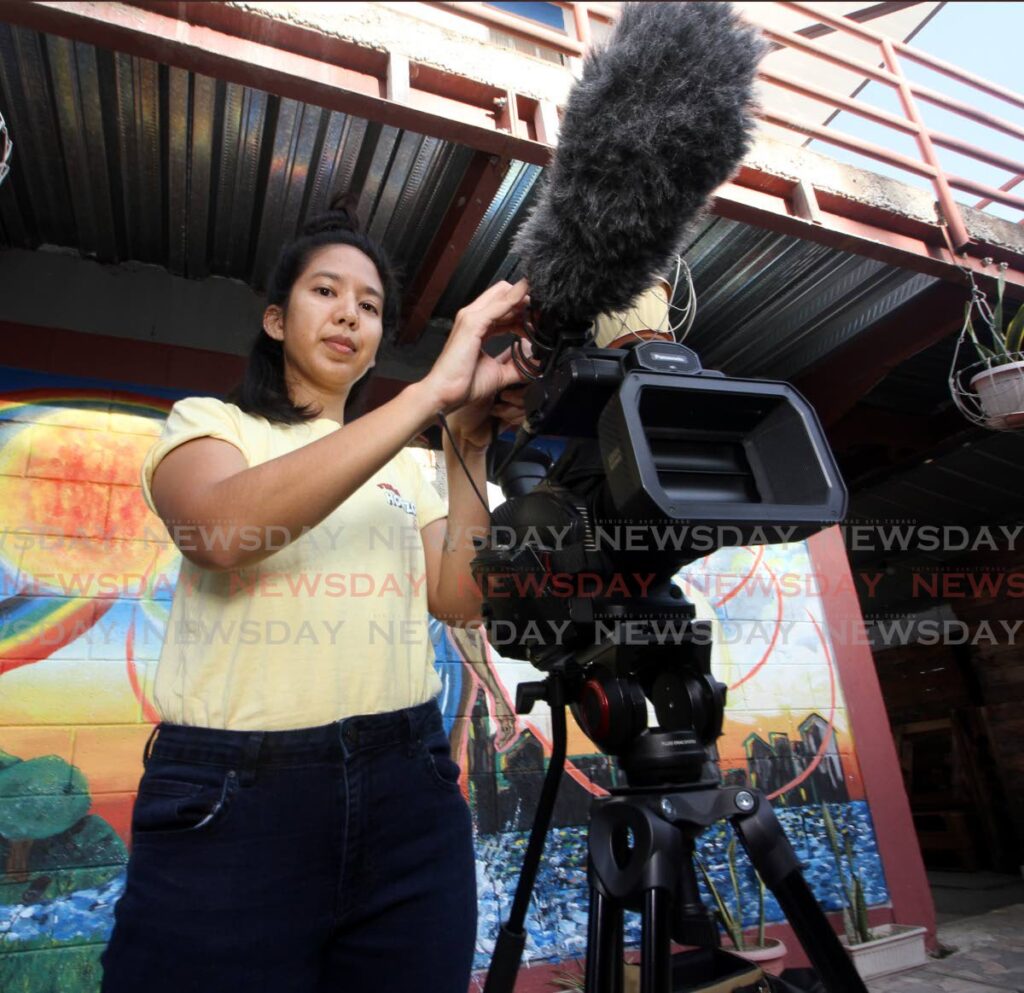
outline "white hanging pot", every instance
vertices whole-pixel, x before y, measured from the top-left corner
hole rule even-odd
[[[1016,428],[1024,425],[1024,361],[1016,361],[986,368],[969,379],[969,386],[977,395],[985,415],[987,426],[996,429]]]

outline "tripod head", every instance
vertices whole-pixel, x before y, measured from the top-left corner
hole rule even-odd
[[[605,753],[615,756],[631,788],[660,788],[689,785],[718,785],[716,741],[722,731],[727,688],[711,674],[711,626],[703,622],[692,624],[683,641],[643,645],[607,645],[587,665],[578,703],[571,704],[572,713],[587,736]],[[652,702],[658,725],[649,728],[647,700]]]

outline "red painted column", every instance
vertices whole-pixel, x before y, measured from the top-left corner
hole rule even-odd
[[[896,923],[927,926],[929,947],[935,947],[935,912],[896,751],[841,532],[835,526],[810,538],[808,546],[815,574],[828,577],[821,595],[825,620],[830,633],[838,675],[845,699],[858,763],[860,767]]]

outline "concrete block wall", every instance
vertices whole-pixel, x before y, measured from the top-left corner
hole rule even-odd
[[[172,588],[178,554],[142,501],[137,481],[139,460],[158,432],[170,399],[112,390],[109,384],[8,369],[0,374],[0,874],[0,990],[98,989],[98,956],[109,932],[111,906],[118,893],[127,857],[131,811],[153,715],[146,701],[158,650],[152,626],[139,624],[141,617],[159,615]]]

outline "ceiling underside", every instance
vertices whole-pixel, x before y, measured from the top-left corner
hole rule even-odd
[[[261,292],[279,247],[338,190],[356,190],[369,231],[399,264],[406,287],[415,283],[422,261],[450,208],[474,153],[468,148],[88,45],[0,23],[0,104],[17,146],[11,175],[0,191],[0,247],[60,246],[102,263],[144,262],[194,280],[213,275],[240,279]],[[697,231],[684,253],[695,285],[699,313],[688,340],[708,366],[735,375],[793,380],[809,374],[839,348],[929,288],[934,279],[785,235],[712,216]],[[952,441],[906,453],[852,477],[854,515],[952,520],[1001,519],[1015,514],[1024,484],[1024,442],[1017,435],[986,433],[950,419]],[[434,310],[432,325],[443,327],[460,307],[493,281],[515,275],[516,259],[508,253],[511,237],[532,202],[541,168],[514,162]],[[947,340],[902,364],[863,399],[860,406],[915,418],[948,417],[950,406],[945,384],[950,354]],[[685,303],[685,280],[677,292],[676,304]]]
[[[464,147],[88,45],[0,23],[0,98],[16,139],[16,157],[9,181],[0,190],[0,240],[11,247],[62,246],[103,263],[144,262],[191,279],[216,275],[239,279],[261,292],[280,246],[338,190],[356,190],[367,230],[399,265],[406,287],[416,282],[421,262],[453,200],[473,153]],[[708,364],[732,374],[791,378],[933,282],[931,278],[779,234],[711,216],[684,251],[698,291],[699,319],[689,340]],[[433,313],[442,322],[492,282],[515,274],[516,260],[507,253],[510,239],[531,203],[541,168],[514,161]]]

